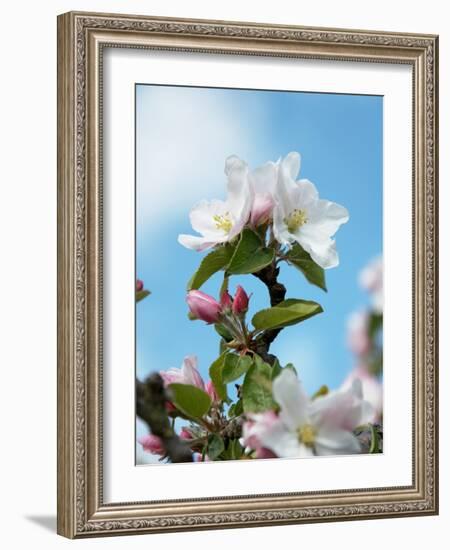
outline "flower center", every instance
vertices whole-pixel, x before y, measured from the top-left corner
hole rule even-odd
[[[214,221],[217,229],[224,231],[225,235],[229,233],[231,229],[233,224],[229,213],[227,211],[225,214],[221,215],[214,215],[213,218]]]
[[[302,209],[294,209],[285,219],[284,221],[290,233],[294,233],[302,226],[308,222],[306,211]]]
[[[309,447],[313,447],[315,440],[316,432],[313,426],[309,424],[305,424],[300,427],[297,431],[299,441],[305,445]]]

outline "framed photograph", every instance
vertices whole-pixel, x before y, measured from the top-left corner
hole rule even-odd
[[[58,533],[71,538],[80,537],[437,514],[438,510],[437,155],[438,37],[427,35],[71,12],[58,17]]]

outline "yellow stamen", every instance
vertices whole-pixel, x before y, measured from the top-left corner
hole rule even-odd
[[[227,234],[229,233],[231,229],[233,224],[229,213],[227,212],[223,215],[214,215],[213,217],[214,223],[215,221],[216,228],[225,231],[223,232]]]
[[[312,447],[314,446],[316,432],[313,426],[309,424],[305,424],[299,428],[297,432],[299,441],[305,445],[305,446]]]
[[[284,221],[287,226],[289,232],[294,233],[302,226],[308,222],[306,211],[302,209],[294,209],[285,219]]]

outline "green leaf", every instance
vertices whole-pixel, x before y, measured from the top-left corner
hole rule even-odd
[[[210,277],[227,266],[234,252],[234,247],[229,245],[223,245],[214,250],[204,257],[199,267],[188,283],[187,290],[199,289]]]
[[[378,313],[371,313],[370,318],[369,316],[368,330],[369,336],[372,340],[373,339],[378,331],[382,329],[383,323],[383,315]]]
[[[233,418],[239,416],[243,413],[243,404],[241,399],[240,398],[237,402],[230,406],[229,410],[228,411],[228,416],[229,418]]]
[[[380,447],[380,442],[379,433],[378,435],[377,427],[372,424],[369,424],[369,428],[371,433],[371,442],[370,447],[368,453],[373,454],[379,453],[381,452]]]
[[[311,399],[313,400],[319,397],[321,397],[325,396],[329,393],[329,389],[327,385],[323,385],[312,395]]]
[[[152,293],[148,290],[142,289],[144,290],[136,291],[136,302],[138,302],[142,300],[151,294]]]
[[[229,331],[224,325],[217,323],[214,326],[214,327],[217,333],[227,342],[233,340],[233,336],[231,335]]]
[[[219,435],[215,434],[211,434],[208,439],[207,453],[210,460],[216,460],[223,451],[224,451],[225,447],[223,439]]]
[[[272,397],[271,366],[261,360],[253,363],[246,375],[241,389],[244,412],[261,412],[273,409],[277,406]]]
[[[233,460],[240,459],[242,455],[244,450],[240,443],[238,439],[231,439],[228,446],[230,457]]]
[[[322,307],[317,302],[294,299],[288,299],[274,307],[262,310],[258,312],[253,316],[252,322],[256,330],[265,330],[284,327],[301,322],[323,311]]]
[[[238,379],[245,373],[247,372],[251,365],[253,361],[251,357],[247,355],[241,356],[234,354],[228,354],[225,359],[223,368],[222,373],[222,378],[224,383],[228,383]]]
[[[228,350],[226,350],[212,363],[209,369],[209,373],[215,389],[217,394],[221,400],[225,401],[229,400],[227,393],[227,388],[223,381],[222,374],[225,359],[228,353]]]
[[[207,413],[211,405],[211,400],[208,394],[204,391],[192,385],[175,383],[168,386],[171,393],[171,399],[177,408],[186,415],[193,418],[200,418]]]
[[[241,235],[240,239],[229,264],[226,270],[228,274],[244,274],[253,273],[259,271],[266,266],[272,263],[274,259],[275,253],[274,249],[265,247],[263,241],[256,233],[249,229],[244,229]]]
[[[324,269],[314,262],[309,253],[304,250],[298,243],[295,243],[292,248],[287,254],[287,258],[290,263],[304,274],[304,275],[309,282],[317,286],[327,292]]]

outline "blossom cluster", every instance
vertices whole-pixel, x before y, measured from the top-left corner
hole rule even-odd
[[[202,236],[179,235],[178,240],[185,247],[200,251],[234,240],[246,225],[254,228],[272,222],[274,239],[281,245],[291,246],[295,242],[301,245],[318,265],[325,269],[338,266],[339,261],[335,243],[332,238],[341,225],[349,220],[349,215],[347,209],[336,203],[320,198],[315,185],[307,179],[296,180],[300,170],[300,155],[296,152],[292,152],[276,162],[270,161],[252,171],[244,161],[235,156],[228,157],[225,164],[225,172],[227,179],[228,196],[226,200],[202,201],[190,211],[191,226]]]
[[[188,249],[207,252],[194,275],[189,279],[186,300],[191,321],[200,321],[213,328],[219,339],[219,355],[209,367],[209,379],[205,380],[200,374],[196,355],[186,355],[181,367],[159,371],[164,389],[165,414],[172,420],[167,441],[151,432],[139,440],[144,450],[168,460],[173,460],[168,443],[175,437],[191,451],[193,461],[207,461],[352,454],[366,452],[359,435],[366,427],[373,436],[369,452],[380,452],[377,433],[372,426],[381,421],[380,381],[367,366],[380,342],[374,327],[379,325],[382,284],[380,265],[376,262],[362,273],[361,282],[373,295],[373,313],[357,313],[349,322],[349,344],[358,359],[356,367],[339,388],[332,390],[323,385],[314,395],[308,396],[293,364],[282,365],[268,350],[279,333],[324,312],[317,302],[300,298],[285,298],[286,289],[278,279],[280,261],[295,268],[309,283],[326,291],[325,270],[337,266],[339,262],[334,236],[339,227],[350,219],[346,208],[336,203],[320,198],[315,185],[307,179],[297,179],[300,169],[300,154],[293,152],[275,162],[270,161],[253,170],[237,156],[228,157],[225,164],[227,200],[202,201],[190,211],[190,223],[198,235],[179,235],[178,241]],[[230,294],[230,280],[234,275],[255,275],[267,287],[271,306],[258,311],[249,319],[251,297],[240,284]],[[214,297],[199,289],[209,278],[223,272],[223,282]],[[148,295],[141,280],[136,282],[136,301]]]

